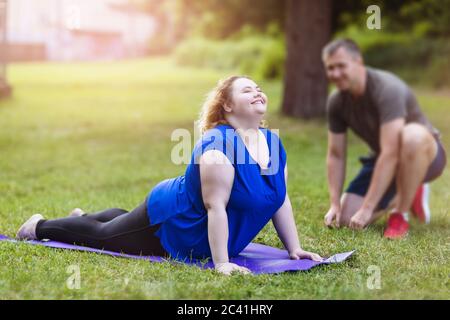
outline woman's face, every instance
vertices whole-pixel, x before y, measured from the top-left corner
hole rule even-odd
[[[234,113],[237,117],[250,119],[253,118],[261,118],[265,113],[267,109],[267,105],[268,101],[267,97],[262,91],[260,87],[253,81],[249,79],[245,78],[237,78],[233,83],[232,88],[231,105],[228,107],[232,113]]]

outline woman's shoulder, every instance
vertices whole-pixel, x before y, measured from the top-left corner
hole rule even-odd
[[[279,129],[271,129],[268,127],[260,127],[260,130],[264,131],[271,135],[277,135],[275,136],[279,137]]]
[[[278,129],[271,129],[267,127],[260,127],[260,130],[266,134],[266,138],[269,139],[271,139],[271,142],[277,142],[281,143],[280,130]]]
[[[222,138],[224,139],[235,131],[233,127],[231,125],[225,124],[217,124],[217,125],[207,130],[202,134],[202,138],[204,139],[208,139],[211,137],[215,137]]]
[[[272,154],[277,154],[280,156],[273,159],[277,158],[281,158],[282,162],[285,163],[286,161],[287,156],[286,151],[282,142],[282,140],[280,136],[280,130],[278,129],[274,129],[262,128],[267,132],[266,135],[269,146],[270,146]]]
[[[193,152],[194,156],[194,159],[198,161],[199,156],[207,151],[212,150],[216,150],[220,151],[226,155],[231,160],[234,150],[234,140],[233,138],[234,130],[232,126],[225,124],[219,124],[205,131],[197,141],[195,144]]]
[[[201,137],[198,142],[200,145],[204,147],[210,144],[223,144],[224,147],[229,147],[234,146],[235,142],[236,142],[235,137],[237,134],[235,130],[231,125],[227,124],[219,124],[205,131]]]

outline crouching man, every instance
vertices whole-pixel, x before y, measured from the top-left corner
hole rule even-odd
[[[346,39],[332,41],[324,47],[322,56],[328,78],[337,88],[328,98],[327,106],[328,118],[328,144],[327,167],[331,207],[325,217],[325,225],[330,226],[347,226],[353,229],[363,229],[382,215],[386,209],[390,209],[390,214],[383,237],[394,239],[404,237],[409,230],[408,215],[409,211],[423,223],[428,223],[430,219],[430,212],[428,204],[428,183],[441,175],[446,165],[446,155],[440,140],[439,134],[422,112],[414,95],[410,88],[394,74],[365,66],[360,50],[354,41]],[[341,197],[346,172],[347,127],[369,145],[372,152],[369,156],[360,158],[362,168]]]

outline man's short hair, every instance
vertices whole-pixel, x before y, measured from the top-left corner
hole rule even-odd
[[[349,53],[355,57],[362,57],[361,51],[358,45],[353,40],[346,38],[342,39],[337,39],[330,42],[323,48],[322,53],[322,57],[323,59],[332,55],[340,48],[342,47],[343,48]]]

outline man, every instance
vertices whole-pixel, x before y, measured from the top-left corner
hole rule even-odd
[[[439,133],[430,123],[421,111],[414,94],[404,82],[391,73],[365,66],[360,50],[354,41],[346,39],[340,39],[331,42],[324,47],[322,56],[328,78],[338,89],[328,97],[327,107],[329,127],[327,165],[331,207],[325,217],[325,225],[348,226],[354,229],[362,229],[376,220],[388,207],[392,209],[383,237],[394,239],[404,237],[409,230],[408,215],[409,209],[421,222],[428,223],[430,214],[427,201],[428,187],[425,183],[433,180],[442,174],[446,164],[446,155],[439,137]],[[373,153],[367,157],[361,157],[362,169],[341,197],[345,176],[347,127],[369,145]]]

